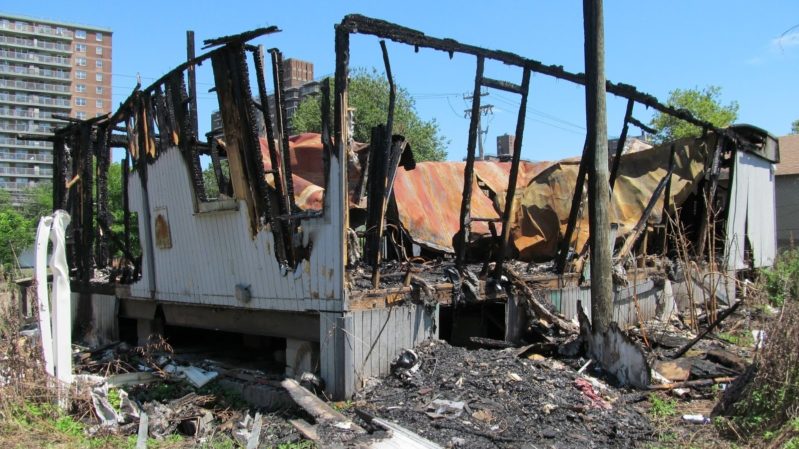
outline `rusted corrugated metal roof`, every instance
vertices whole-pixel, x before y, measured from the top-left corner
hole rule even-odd
[[[453,252],[453,238],[459,229],[460,208],[462,203],[465,162],[422,162],[417,164],[415,170],[407,171],[400,167],[394,186],[394,190],[400,221],[415,243],[442,251]],[[499,218],[496,207],[504,207],[505,197],[510,168],[510,162],[479,161],[475,163],[475,179],[472,188],[471,216],[477,218]],[[550,163],[534,163],[522,162],[517,184],[522,189],[530,179]],[[472,222],[471,231],[475,236],[489,235],[490,231],[486,222]],[[501,225],[497,224],[497,232],[501,232]],[[496,206],[492,197],[497,200]]]
[[[511,236],[513,244],[522,260],[546,260],[554,257],[559,239],[565,231],[579,165],[579,158],[571,158],[556,162],[521,162],[517,184],[518,205],[511,220]],[[437,251],[453,252],[453,238],[459,229],[465,162],[421,162],[412,170],[398,169],[393,190],[400,222],[415,243]],[[625,237],[636,224],[656,187],[667,171],[669,150],[667,145],[624,154],[613,195],[612,221],[619,224],[618,237]],[[318,134],[304,134],[290,138],[291,160],[294,179],[295,202],[304,210],[321,210],[323,199],[323,148]],[[503,209],[511,163],[496,161],[476,161],[471,210],[473,218],[497,218]],[[706,147],[692,138],[677,143],[674,175],[671,188],[671,203],[679,206],[695,187],[703,172]],[[588,239],[588,213],[581,212],[575,229],[573,246],[580,249]],[[485,221],[472,222],[472,241],[491,234]],[[351,197],[360,175],[355,156],[351,157],[349,173]],[[655,206],[650,222],[661,222],[662,197]],[[262,138],[261,143],[265,168],[270,168],[266,141]],[[499,223],[496,232],[502,232]],[[358,150],[365,148],[359,143]]]
[[[513,221],[511,232],[513,242],[522,260],[547,260],[554,257],[559,239],[565,232],[580,161],[571,159],[554,164],[533,179],[521,193],[520,203]],[[669,153],[669,144],[623,155],[613,193],[611,222],[619,224],[617,237],[624,237],[630,232],[639,220],[657,185],[667,172]],[[706,146],[693,138],[676,142],[675,165],[671,186],[671,204],[679,207],[696,187],[703,172],[706,153]],[[588,225],[587,202],[585,198],[575,229],[573,247],[582,248],[588,238]],[[664,201],[661,195],[648,222],[659,224]]]

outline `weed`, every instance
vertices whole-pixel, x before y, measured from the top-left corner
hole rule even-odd
[[[118,389],[114,388],[109,388],[107,396],[109,403],[115,410],[119,411],[121,408],[121,397]]]
[[[745,347],[749,347],[754,346],[754,338],[751,334],[746,332],[740,333],[732,333],[722,332],[717,334],[718,338],[724,341],[737,346]]]
[[[674,416],[676,413],[676,407],[677,403],[676,400],[670,399],[663,399],[655,394],[651,394],[649,398],[650,404],[651,404],[650,413],[654,418],[664,418]]]
[[[75,421],[71,416],[65,415],[60,417],[54,422],[54,427],[60,432],[67,435],[78,438],[82,437],[84,433],[84,426],[81,422]]]
[[[772,268],[761,271],[770,302],[776,306],[782,306],[787,299],[795,299],[799,298],[799,249],[790,249],[780,254],[775,261]]]
[[[223,386],[218,382],[212,381],[198,390],[197,393],[203,395],[211,395],[215,397],[215,401],[220,405],[224,407],[229,407],[237,409],[245,409],[249,406],[243,396],[238,392]]]
[[[784,448],[782,449],[799,449],[799,437],[793,437],[787,441],[782,447]]]

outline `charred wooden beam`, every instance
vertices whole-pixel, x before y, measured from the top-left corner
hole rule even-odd
[[[517,94],[523,94],[524,90],[524,87],[506,81],[493,79],[486,77],[482,78],[482,84],[483,86]]]
[[[251,103],[252,94],[249,83],[249,77],[244,47],[241,45],[224,47],[224,51],[218,52],[212,59],[213,70],[218,91],[220,110],[226,132],[229,157],[238,151],[248,192],[241,192],[244,196],[250,195],[251,231],[256,232],[259,222],[259,217],[263,214],[270,223],[275,241],[275,253],[280,263],[293,263],[289,253],[291,246],[291,236],[285,234],[281,225],[278,221],[272,201],[271,190],[266,181],[261,150],[256,121]]]
[[[283,187],[284,181],[280,171],[280,155],[277,147],[275,131],[269,110],[264,68],[264,47],[260,44],[253,52],[254,65],[261,106],[261,111],[264,122],[267,140],[267,147],[269,154],[271,168],[273,171],[274,187],[277,197],[281,199],[278,203],[277,212],[282,215],[290,214],[292,210],[287,210],[284,199]]]
[[[650,134],[657,134],[657,130],[654,129],[644,124],[639,120],[634,117],[630,117],[628,121],[629,121],[629,123]]]
[[[65,139],[63,135],[56,135],[54,140],[53,151],[53,211],[66,208],[66,170],[67,158],[65,144]]]
[[[559,247],[555,259],[555,271],[562,274],[565,268],[574,229],[576,225],[577,217],[582,202],[583,192],[587,171],[588,158],[589,158],[587,142],[584,146],[582,155],[579,166],[577,178],[574,191],[565,233],[562,239],[559,243]]]
[[[624,118],[622,130],[616,146],[615,156],[613,160],[613,165],[611,169],[609,184],[611,193],[613,191],[620,164],[621,158],[624,148],[629,127],[630,120],[632,116],[633,108],[635,103],[632,99],[628,99],[627,106]]]
[[[284,71],[282,53],[276,49],[270,49],[271,56],[274,87],[274,91],[273,95],[275,108],[275,120],[277,128],[277,137],[281,147],[282,162],[281,166],[283,177],[283,192],[284,209],[290,214],[294,212],[295,206],[293,179],[289,141],[288,124],[286,114],[286,108],[283,96],[283,87]]]
[[[521,97],[516,126],[516,137],[514,141],[514,148],[512,158],[510,174],[506,192],[505,207],[502,216],[502,232],[499,250],[497,256],[494,276],[496,281],[500,282],[503,272],[503,266],[507,251],[510,237],[510,228],[511,216],[515,199],[516,190],[521,154],[528,97],[531,74],[530,70],[526,68],[523,71],[523,75],[521,87]]]
[[[278,27],[272,26],[255,29],[238,34],[203,40],[203,50],[214,46],[234,44],[242,43],[263,35],[276,33],[281,31]]]
[[[326,193],[330,187],[329,184],[330,157],[333,150],[333,146],[330,117],[330,80],[327,78],[322,81],[320,89],[321,99],[320,97],[321,136],[323,151],[324,189]]]
[[[100,226],[100,231],[97,237],[97,242],[95,246],[95,263],[98,268],[103,268],[107,265],[109,258],[109,234],[106,230],[110,229],[110,222],[108,206],[108,174],[110,163],[110,148],[108,144],[109,129],[102,125],[97,128],[96,155],[96,184],[95,189],[96,193],[97,221]]]
[[[190,105],[189,109],[190,119],[189,121],[192,129],[192,133],[196,138],[199,134],[198,127],[197,102],[196,69],[196,65],[190,65],[187,69],[189,99]],[[187,45],[187,60],[193,60],[195,57],[195,38],[194,31],[188,29],[186,33]]]
[[[527,67],[534,72],[565,80],[582,85],[586,85],[586,79],[585,74],[568,72],[562,66],[552,65],[546,65],[538,61],[526,58],[510,52],[488,49],[461,43],[453,39],[445,39],[428,36],[419,31],[385,21],[356,14],[346,15],[338,27],[352,33],[371,35],[381,38],[412,45],[416,48],[427,48],[446,52],[451,55],[455,53],[461,53],[468,54],[498,61],[508,65],[523,67]],[[718,128],[711,123],[696,118],[687,110],[674,108],[658,101],[656,97],[640,91],[631,85],[606,81],[606,91],[620,97],[631,99],[648,107],[683,120],[694,125],[707,128],[721,133],[730,133]]]
[[[721,154],[723,150],[724,142],[724,137],[718,135],[714,151],[709,161],[710,167],[705,166],[706,176],[706,181],[703,187],[700,205],[700,223],[696,238],[696,248],[697,256],[701,261],[704,257],[707,241],[707,229],[710,218],[710,214],[714,212],[714,203],[721,169],[720,164]]]
[[[665,196],[663,202],[662,219],[667,226],[669,222],[668,219],[670,212],[671,183],[672,175],[667,176]],[[673,142],[670,147],[669,163],[669,167],[673,167],[676,150],[676,146]],[[664,255],[667,253],[668,232],[664,232],[662,242],[662,248]]]
[[[130,153],[126,151],[122,167],[122,196],[123,216],[124,244],[125,252],[129,254],[131,253],[131,221],[130,223],[131,216],[128,197],[129,191],[129,171],[131,159]]]
[[[649,200],[638,221],[630,233],[625,240],[616,258],[623,262],[634,246],[647,224],[647,222],[657,202],[670,180],[674,170],[674,158],[672,157],[666,174],[658,184]]]
[[[478,123],[480,111],[481,95],[481,82],[483,78],[485,56],[479,55],[476,59],[476,70],[473,95],[467,146],[467,151],[466,164],[464,170],[464,177],[463,192],[459,222],[459,231],[455,238],[457,243],[455,246],[456,252],[456,267],[460,273],[465,262],[466,250],[466,246],[469,240],[470,227],[469,222],[471,215],[471,201],[474,172],[475,152],[478,136]]]
[[[378,125],[372,129],[370,144],[370,156],[368,170],[369,183],[368,185],[367,206],[366,238],[364,252],[367,261],[372,268],[372,281],[374,289],[379,285],[380,277],[379,272],[383,222],[383,205],[385,204],[386,172],[389,149],[386,145],[386,129],[384,125]]]
[[[189,169],[189,173],[198,203],[207,201],[202,175],[202,169],[196,146],[197,138],[193,131],[189,107],[187,103],[188,95],[186,89],[185,79],[182,73],[174,73],[167,83],[168,89],[168,100],[172,100],[168,104],[170,113],[174,115],[174,119],[177,126],[178,145]],[[150,94],[145,94],[142,98],[149,98]],[[145,106],[152,103],[148,101]]]

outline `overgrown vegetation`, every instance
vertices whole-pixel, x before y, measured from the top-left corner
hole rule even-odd
[[[787,299],[794,299],[799,298],[799,249],[794,248],[785,251],[779,255],[772,268],[763,270],[761,273],[769,301],[773,306],[780,306],[784,304]]]
[[[766,331],[767,339],[762,350],[758,355],[749,376],[749,382],[744,375],[740,392],[736,395],[735,388],[727,399],[731,404],[726,410],[736,424],[747,432],[758,432],[778,430],[786,424],[796,423],[795,419],[799,417],[799,302],[792,300],[786,302],[781,313]]]

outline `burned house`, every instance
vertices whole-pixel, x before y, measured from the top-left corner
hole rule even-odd
[[[71,213],[69,258],[78,327],[112,338],[119,319],[134,320],[140,339],[173,325],[272,337],[285,342],[285,364],[290,374],[314,370],[334,397],[350,396],[367,378],[384,374],[397,353],[428,338],[464,339],[474,335],[517,341],[542,303],[569,320],[576,316],[578,301],[590,303],[586,264],[589,238],[584,191],[587,168],[583,158],[541,164],[520,161],[526,110],[533,72],[584,85],[584,76],[521,56],[441,39],[379,20],[355,15],[345,17],[335,30],[336,68],[333,92],[322,82],[322,133],[289,136],[281,94],[282,53],[249,44],[250,39],[280,31],[273,27],[206,41],[208,52],[191,58],[149,86],[137,88],[114,114],[69,124],[55,132],[54,205]],[[714,127],[629,86],[608,82],[606,91],[628,101],[621,136],[611,160],[616,299],[614,320],[631,324],[662,311],[667,301],[663,286],[674,280],[673,294],[697,301],[710,289],[731,301],[734,297],[735,271],[769,265],[774,257],[773,184],[769,177],[779,156],[775,138],[753,126]],[[387,109],[385,125],[375,127],[369,142],[353,142],[347,113],[349,37],[356,33],[424,49],[462,54],[475,60],[474,92],[466,161],[460,162],[415,162],[411,144],[393,132],[394,96]],[[521,99],[512,153],[509,161],[475,161],[481,91],[484,87],[513,93]],[[646,127],[633,117],[634,106],[645,106],[701,126],[704,135],[633,152],[622,153],[629,126]],[[197,128],[195,71],[202,65],[212,71],[225,138],[202,139]],[[108,197],[110,148],[123,148],[122,219],[113,224]],[[491,79],[483,74],[486,61],[498,62],[518,70],[518,82]],[[267,71],[274,82],[275,121],[268,116]],[[380,41],[388,82],[394,87],[387,46]],[[202,176],[204,157],[215,172],[213,189]],[[265,121],[266,137],[257,134],[258,115]]]

